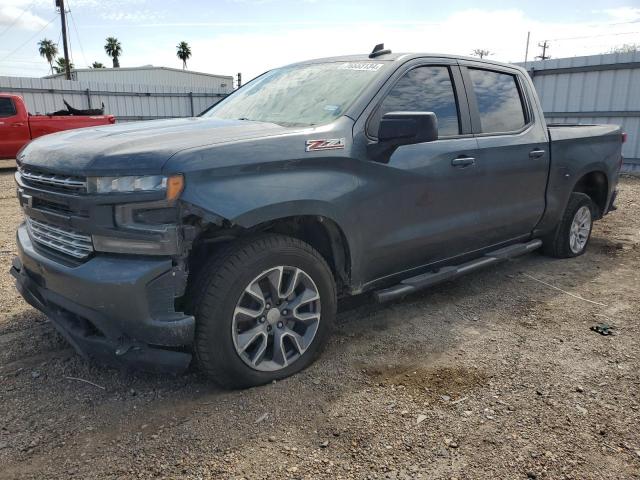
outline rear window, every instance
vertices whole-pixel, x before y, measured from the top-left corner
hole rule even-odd
[[[482,133],[489,133],[510,132],[519,130],[525,126],[526,120],[521,95],[514,75],[492,71],[477,69],[468,69],[478,104]]]
[[[10,117],[15,115],[16,113],[15,107],[12,99],[8,98],[0,98],[0,118],[5,117]]]

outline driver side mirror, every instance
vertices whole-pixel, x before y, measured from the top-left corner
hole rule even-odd
[[[378,138],[379,142],[384,144],[397,146],[414,144],[433,141],[438,139],[438,127],[436,114],[432,112],[389,112],[384,115],[379,123]]]

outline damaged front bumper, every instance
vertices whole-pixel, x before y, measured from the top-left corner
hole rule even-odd
[[[175,293],[180,290],[181,272],[174,268],[170,258],[100,254],[79,265],[69,266],[60,263],[43,254],[32,242],[24,224],[17,231],[18,256],[14,260],[11,272],[16,279],[16,286],[26,301],[46,315],[57,329],[80,354],[116,366],[129,366],[150,371],[179,373],[187,368],[193,356],[187,351],[193,342],[195,328],[194,317],[174,310]]]

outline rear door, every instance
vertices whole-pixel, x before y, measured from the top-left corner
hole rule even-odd
[[[12,98],[8,97],[0,97],[0,159],[15,158],[16,154],[20,148],[30,140],[30,134],[29,130],[28,119],[20,115]]]
[[[476,157],[476,166],[478,177],[478,187],[475,191],[479,219],[486,228],[480,228],[478,234],[486,246],[528,235],[540,220],[545,208],[545,194],[549,165],[548,139],[544,123],[535,117],[532,99],[529,98],[527,85],[518,70],[479,62],[459,61],[468,97],[472,127],[478,142],[478,153]]]

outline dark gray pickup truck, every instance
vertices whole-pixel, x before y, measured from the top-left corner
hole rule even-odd
[[[573,257],[584,253],[594,221],[613,210],[624,134],[613,125],[547,125],[530,79],[521,67],[448,55],[397,54],[378,48],[370,55],[320,59],[279,68],[261,75],[197,118],[131,123],[52,134],[29,143],[18,156],[17,186],[26,221],[17,230],[18,252],[12,267],[19,291],[29,303],[46,314],[69,342],[85,356],[158,371],[181,371],[196,357],[201,368],[216,381],[227,387],[247,387],[285,377],[311,364],[330,333],[339,297],[369,292],[377,302],[396,299],[433,284],[541,248],[553,257]]]

